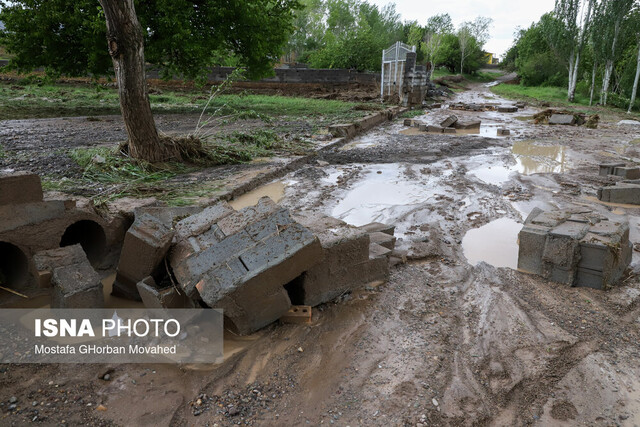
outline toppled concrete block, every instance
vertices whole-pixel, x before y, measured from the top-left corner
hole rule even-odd
[[[396,238],[392,235],[387,234],[382,232],[374,232],[369,234],[370,239],[371,243],[375,243],[388,249],[393,250],[395,246]]]
[[[0,175],[0,205],[14,205],[30,203],[37,203],[43,201],[43,194],[40,176],[32,174],[12,174],[8,175]]]
[[[524,102],[519,102],[514,105],[519,109],[523,109],[527,107],[525,106],[528,105]]]
[[[475,129],[479,129],[481,125],[481,121],[479,120],[464,122],[457,120],[454,125],[455,129],[468,130]]]
[[[640,179],[640,168],[636,167],[629,167],[619,166],[614,168],[613,175],[619,176],[631,180]]]
[[[117,271],[116,280],[113,286],[112,295],[139,300],[140,298],[136,284],[145,278],[155,273],[163,261],[168,252],[174,233],[173,229],[168,227],[156,217],[144,212],[137,216],[133,224],[126,234]]]
[[[427,132],[434,133],[443,133],[443,128],[440,126],[432,125],[428,125],[426,129]]]
[[[443,133],[446,134],[455,134],[457,133],[455,128],[447,127],[448,128],[443,128]]]
[[[104,302],[103,287],[99,276],[91,266],[85,255],[84,259],[79,263],[67,265],[55,268],[52,275],[53,290],[51,308],[100,308],[104,307]]]
[[[510,130],[508,129],[502,128],[498,128],[497,131],[497,136],[509,136],[510,134]]]
[[[394,235],[395,227],[394,225],[389,225],[377,222],[373,222],[359,227],[358,228],[368,233],[380,232],[385,233],[392,236]]]
[[[442,122],[441,123],[441,127],[446,128],[447,128],[454,125],[458,120],[458,117],[454,115],[452,115],[448,117]]]
[[[429,126],[425,124],[420,124],[418,127],[419,130],[423,132],[427,132]]]
[[[550,280],[574,286],[585,286],[600,289],[605,289],[615,284],[620,278],[631,261],[632,246],[628,239],[629,235],[629,227],[627,222],[610,221],[592,212],[575,210],[556,212],[533,212],[527,220],[519,235],[519,249],[518,268],[523,271],[540,275]],[[559,219],[559,223],[549,226]]]
[[[615,169],[620,167],[624,167],[626,165],[623,163],[607,163],[603,164],[599,164],[599,175],[601,176],[614,175],[614,171]]]
[[[158,287],[153,277],[149,276],[137,284],[137,289],[144,305],[147,308],[153,309],[160,308],[168,309],[175,308],[194,308],[193,300],[187,297],[184,292],[179,292],[174,286],[170,286],[162,288]]]
[[[507,113],[513,113],[518,111],[518,107],[514,106],[499,106],[497,109],[498,112]]]
[[[598,199],[604,202],[640,205],[640,184],[622,183],[618,183],[614,186],[602,187],[597,192]]]
[[[552,114],[549,118],[549,125],[574,125],[576,124],[576,120],[574,115],[564,114]]]
[[[87,258],[80,244],[39,252],[34,255],[34,265],[38,275],[38,283],[41,288],[50,287],[54,269],[60,267],[83,263]]]

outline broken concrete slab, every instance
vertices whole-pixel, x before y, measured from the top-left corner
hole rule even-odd
[[[600,164],[599,167],[599,175],[602,176],[612,175],[616,174],[614,172],[616,168],[625,167],[625,163],[606,163],[604,164]]]
[[[79,263],[62,266],[54,269],[52,276],[53,289],[51,307],[68,309],[73,308],[100,308],[104,307],[104,301],[103,288],[100,277],[97,273],[91,266],[85,255],[83,260]]]
[[[574,115],[564,114],[552,114],[549,118],[548,123],[549,121],[549,125],[572,125],[576,124],[576,120]]]
[[[15,173],[16,174],[0,175],[0,205],[15,205],[29,203],[37,203],[43,201],[43,191],[39,175]]]
[[[85,253],[80,244],[73,245],[39,252],[35,254],[33,258],[35,267],[38,277],[38,283],[41,288],[50,287],[54,268],[83,263],[87,258]]]
[[[174,235],[174,230],[170,228],[155,216],[144,212],[136,216],[133,224],[127,232],[125,237],[112,294],[116,296],[140,300],[136,284],[145,278],[156,273],[168,252]]]
[[[458,117],[454,115],[452,115],[448,117],[443,121],[441,122],[440,126],[443,128],[447,128],[454,125],[458,120]]]
[[[140,296],[145,307],[152,309],[161,308],[165,309],[178,308],[194,308],[195,306],[193,300],[187,297],[185,293],[179,291],[176,287],[172,286],[163,287],[163,288],[158,287],[153,277],[149,276],[136,285]]]

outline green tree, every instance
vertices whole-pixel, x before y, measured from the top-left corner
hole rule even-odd
[[[0,21],[5,23],[5,30],[0,33],[0,40],[15,57],[10,64],[21,72],[44,66],[51,73],[71,75],[109,75],[115,70],[118,79],[122,111],[129,137],[129,148],[133,156],[152,161],[161,161],[175,155],[172,151],[161,144],[150,111],[144,76],[144,61],[160,67],[165,78],[177,74],[189,78],[204,78],[209,67],[219,60],[221,52],[236,56],[239,65],[246,67],[248,77],[255,78],[272,72],[272,64],[279,56],[292,29],[293,10],[299,5],[297,0],[194,0],[190,1],[176,0],[137,1],[129,0],[101,0],[102,9],[94,0],[79,0],[72,2],[60,0],[33,0],[1,1]]]

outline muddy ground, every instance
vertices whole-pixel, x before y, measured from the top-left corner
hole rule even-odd
[[[431,135],[407,131],[400,119],[362,136],[345,147],[320,158],[330,164],[311,164],[252,194],[269,194],[283,205],[298,210],[318,210],[358,225],[374,221],[395,223],[399,246],[409,252],[409,263],[393,267],[389,283],[350,294],[315,309],[311,326],[272,325],[249,337],[225,337],[225,362],[219,366],[72,365],[4,365],[0,370],[2,425],[18,425],[33,421],[48,425],[66,424],[115,425],[363,425],[640,425],[640,254],[634,251],[632,265],[620,286],[606,292],[583,288],[571,288],[516,271],[517,235],[524,217],[536,206],[544,208],[588,207],[609,217],[629,216],[632,242],[640,243],[640,207],[600,204],[595,197],[597,187],[614,182],[615,178],[597,176],[600,161],[640,162],[640,127],[618,126],[623,115],[606,114],[597,129],[534,125],[530,119],[535,107],[517,113],[455,112],[462,119],[479,118],[484,122],[479,135]],[[486,86],[476,85],[456,99],[506,102],[495,97]],[[452,112],[442,108],[417,119],[435,124]],[[509,127],[512,136],[496,138],[496,128]],[[17,410],[9,411],[9,398],[17,397]]]

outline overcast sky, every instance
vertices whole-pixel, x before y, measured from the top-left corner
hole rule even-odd
[[[519,27],[525,28],[536,21],[545,13],[550,11],[554,8],[555,0],[486,0],[482,1],[464,0],[397,0],[393,1],[385,0],[369,0],[379,6],[383,6],[391,2],[395,2],[397,11],[401,14],[403,20],[417,20],[421,25],[425,24],[428,17],[442,13],[449,13],[456,27],[462,22],[472,20],[479,15],[490,17],[494,21],[491,30],[491,38],[485,46],[486,51],[500,55],[504,54],[512,44],[514,31]]]

